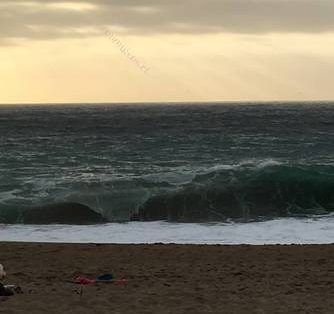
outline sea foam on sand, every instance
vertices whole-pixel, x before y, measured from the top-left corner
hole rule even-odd
[[[242,223],[207,223],[203,224],[185,223],[147,222],[113,223],[84,226],[62,225],[0,225],[0,241],[45,242],[70,243],[107,243],[124,244],[155,243],[200,244],[328,244],[334,242],[334,216],[315,218],[284,218],[260,222]]]

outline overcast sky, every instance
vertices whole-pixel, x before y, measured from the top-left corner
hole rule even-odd
[[[334,72],[334,0],[113,0],[61,1],[49,0],[27,1],[16,0],[0,1],[0,103],[38,102],[165,101],[294,100],[334,99],[334,90],[331,83]]]

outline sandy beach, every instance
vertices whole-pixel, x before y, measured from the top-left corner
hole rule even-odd
[[[96,313],[332,313],[334,306],[334,245],[280,246],[210,246],[188,245],[98,245],[0,243],[0,260],[6,267],[8,275],[4,283],[20,285],[24,293],[8,298],[1,297],[0,306],[1,313]],[[91,278],[111,271],[117,279],[129,279],[128,284],[102,283],[81,287],[70,282],[81,274]]]

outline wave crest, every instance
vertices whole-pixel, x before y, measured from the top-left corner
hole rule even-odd
[[[315,214],[325,214],[334,210],[334,169],[330,167],[310,166],[269,165],[260,167],[251,167],[247,166],[236,169],[214,171],[203,175],[196,176],[192,182],[184,186],[180,190],[153,197],[140,207],[138,214],[132,219],[147,220],[156,220],[165,219],[173,221],[195,221],[224,220],[229,218],[250,220],[259,217],[291,216]]]
[[[90,208],[104,217],[109,221],[148,220],[162,220],[190,222],[199,221],[220,221],[228,219],[242,219],[247,221],[261,217],[277,217],[322,214],[326,214],[334,211],[334,166],[280,164],[276,162],[269,162],[256,165],[251,163],[245,163],[235,167],[221,167],[211,168],[201,174],[195,175],[190,182],[182,184],[171,184],[163,181],[159,182],[146,179],[121,180],[101,183],[97,182],[88,184],[78,183],[48,191],[47,197],[35,200],[33,207],[62,202],[72,202],[81,204]],[[0,206],[0,221],[5,223],[19,221],[25,223],[21,212],[32,207],[32,204],[24,204],[20,198],[9,202],[5,200]],[[78,221],[80,221],[80,212],[78,212]]]

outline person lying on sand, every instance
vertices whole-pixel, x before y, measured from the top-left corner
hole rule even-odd
[[[12,290],[6,287],[0,282],[0,296],[12,296],[14,294]],[[6,273],[2,264],[0,264],[0,280],[4,279],[6,277]]]

